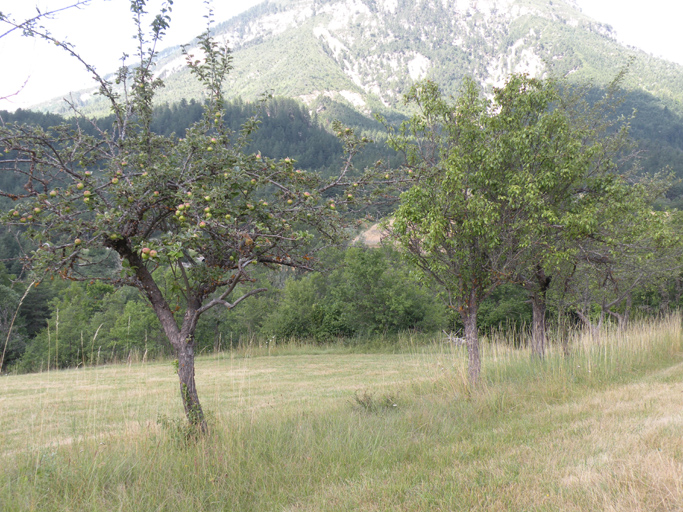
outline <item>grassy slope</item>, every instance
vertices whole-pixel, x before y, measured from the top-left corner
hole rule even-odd
[[[435,344],[394,355],[284,352],[277,357],[237,355],[202,359],[197,366],[200,390],[215,419],[214,435],[197,442],[181,442],[173,426],[158,426],[159,413],[180,414],[175,380],[168,363],[120,366],[3,378],[0,382],[1,414],[5,470],[0,481],[0,510],[415,510],[679,510],[683,505],[683,438],[683,371],[680,317],[664,325],[642,326],[625,336],[610,336],[599,345],[576,337],[570,359],[553,353],[545,362],[530,362],[528,353],[490,344],[485,349],[486,385],[471,394],[464,385],[464,350]]]

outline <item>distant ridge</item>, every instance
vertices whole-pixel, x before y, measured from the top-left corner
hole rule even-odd
[[[300,100],[321,116],[353,117],[353,111],[368,119],[373,112],[403,112],[401,97],[416,80],[427,78],[434,80],[448,93],[455,93],[464,76],[472,76],[487,88],[501,83],[510,72],[526,72],[537,77],[550,73],[600,85],[608,83],[628,64],[631,70],[624,83],[627,87],[648,93],[676,112],[683,113],[683,66],[656,59],[638,50],[622,46],[617,42],[610,26],[593,20],[582,13],[574,0],[267,0],[236,17],[216,25],[215,34],[233,47],[234,67],[228,81],[227,96],[251,101],[266,92]],[[166,80],[166,86],[159,94],[159,101],[171,103],[183,99],[201,99],[201,91],[186,69],[179,47],[161,52],[156,72]],[[105,114],[108,107],[89,90],[73,94],[78,106],[93,114]],[[66,114],[64,101],[56,100],[36,106],[38,110]]]

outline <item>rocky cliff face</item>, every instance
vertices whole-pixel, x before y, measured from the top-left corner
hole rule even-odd
[[[471,75],[485,84],[500,84],[510,72],[524,72],[539,76],[547,71],[552,60],[562,59],[565,55],[550,54],[549,49],[537,44],[552,34],[544,34],[546,25],[564,25],[582,33],[609,39],[609,30],[583,16],[572,1],[536,2],[525,0],[334,0],[294,0],[289,2],[270,2],[219,27],[219,32],[227,38],[235,50],[237,74],[241,66],[259,67],[249,54],[251,49],[278,40],[289,50],[283,57],[283,65],[297,59],[293,54],[304,50],[308,55],[310,66],[297,69],[298,74],[311,76],[321,69],[329,69],[330,81],[317,88],[314,80],[291,80],[282,65],[281,75],[271,86],[277,91],[280,84],[295,82],[290,87],[300,99],[310,103],[320,96],[338,98],[361,110],[368,110],[378,102],[387,107],[396,107],[408,86],[418,79],[429,78],[437,80],[447,89],[455,89],[464,75]],[[260,81],[260,73],[252,73],[250,78]],[[241,81],[236,79],[237,89],[244,89]]]
[[[583,15],[573,0],[269,0],[233,19],[217,25],[216,34],[233,48],[234,68],[228,82],[227,96],[254,99],[265,92],[297,98],[309,105],[311,110],[339,114],[340,108],[366,115],[374,111],[394,111],[401,108],[401,97],[416,80],[427,78],[434,80],[447,92],[454,93],[465,76],[472,76],[487,88],[502,83],[509,73],[522,71],[538,77],[549,72],[607,84],[631,59],[632,72],[627,79],[629,85],[666,98],[674,109],[683,110],[683,67],[650,58],[642,52],[621,47],[614,39],[610,28]],[[168,83],[158,98],[162,102],[201,97],[201,92],[187,71],[179,49],[163,52],[156,72]],[[82,102],[95,112],[97,105],[85,94]]]

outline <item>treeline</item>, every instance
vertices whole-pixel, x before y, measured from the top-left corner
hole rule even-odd
[[[258,131],[252,133],[247,152],[260,152],[264,156],[274,158],[292,157],[302,169],[319,171],[325,176],[338,167],[343,152],[341,143],[330,131],[331,127],[315,113],[311,114],[306,106],[295,100],[287,98],[274,98],[262,104],[235,100],[227,105],[225,120],[237,135],[246,118],[257,115],[261,121]],[[663,105],[661,101],[652,95],[641,91],[624,92],[623,100],[617,107],[616,114],[630,120],[630,130],[639,154],[637,172],[650,176],[663,171],[672,172],[678,180],[667,192],[665,207],[680,209],[683,203],[683,120],[679,114]],[[378,160],[397,162],[397,155],[384,144],[386,133],[381,124],[340,103],[324,97],[312,107],[325,113],[325,119],[344,119],[349,125],[374,139],[356,159],[355,165],[359,169],[372,165]],[[158,134],[183,136],[187,128],[202,117],[202,103],[195,100],[183,100],[177,103],[157,107],[154,114],[153,129]],[[45,129],[65,122],[76,123],[74,119],[66,119],[60,116],[19,109],[13,113],[0,110],[0,121],[7,123],[15,122],[41,126]],[[19,189],[24,184],[4,173],[0,178],[0,187],[4,190]],[[105,130],[112,125],[114,119],[110,116],[93,120],[96,125]],[[588,95],[589,100],[598,101],[604,94],[604,89],[596,87]],[[94,125],[81,122],[79,126],[85,133],[96,136]],[[387,116],[389,123],[396,126],[407,118],[396,114]],[[9,203],[0,199],[0,208],[4,209]]]
[[[314,343],[373,344],[379,339],[389,344],[402,332],[438,333],[443,330],[461,334],[462,326],[456,312],[448,309],[437,291],[420,282],[414,269],[410,268],[393,248],[352,247],[327,251],[323,259],[328,271],[317,273],[304,273],[286,270],[275,273],[263,268],[253,287],[266,287],[269,291],[253,297],[233,310],[214,308],[201,318],[197,331],[198,351],[204,353],[253,344],[275,343],[297,339]],[[162,332],[156,316],[145,298],[132,288],[118,288],[99,282],[67,282],[56,278],[42,282],[28,293],[21,308],[6,349],[5,368],[23,372],[91,365],[126,360],[130,357],[150,359],[172,355],[173,351]],[[502,286],[484,302],[479,312],[479,326],[483,333],[498,330],[525,332],[529,330],[532,315],[526,292],[520,285]],[[683,281],[679,278],[653,285],[641,286],[633,291],[629,305],[635,317],[653,315],[682,305]],[[10,323],[27,283],[12,282],[12,277],[0,265],[0,332],[4,344]],[[548,320],[553,332],[570,324],[580,326],[580,319],[570,311],[563,310],[562,297],[550,294]],[[510,337],[510,343],[519,343],[523,336]],[[177,314],[180,318],[185,311],[178,308]]]
[[[231,312],[215,308],[202,317],[197,334],[200,351],[223,349],[253,340],[301,338],[319,342],[359,342],[373,336],[391,336],[404,331],[438,332],[444,329],[456,332],[462,329],[458,315],[446,307],[437,290],[420,283],[415,270],[408,267],[394,250],[353,247],[328,251],[324,257],[326,272],[307,275],[285,270],[274,274],[263,270],[254,286],[268,288],[269,292],[257,295]],[[29,372],[50,366],[70,367],[124,359],[133,353],[150,358],[172,353],[170,348],[147,301],[132,289],[118,289],[102,283],[66,282],[52,276],[31,289],[18,307],[29,282],[22,273],[22,256],[32,250],[20,233],[3,230],[0,235],[0,337],[7,342],[3,366]],[[276,98],[261,105],[235,101],[228,106],[225,119],[236,133],[246,118],[257,113],[262,120],[259,130],[254,133],[248,150],[273,158],[294,157],[300,167],[325,173],[338,166],[342,155],[341,144],[298,101]],[[639,172],[652,173],[668,166],[683,177],[680,154],[683,150],[679,117],[671,111],[660,117],[656,106],[651,106],[633,127],[633,133],[643,139],[651,138],[640,146],[649,148]],[[532,317],[526,291],[513,284],[500,287],[480,306],[478,324],[482,330],[529,326]],[[614,312],[623,312],[628,308],[639,314],[652,314],[681,305],[683,281],[675,275],[668,280],[640,284]],[[184,135],[186,129],[202,117],[202,105],[194,100],[156,108],[153,123],[155,133]],[[2,121],[39,125],[46,129],[62,122],[77,123],[54,115],[19,110],[12,114],[1,112]],[[549,322],[579,322],[559,288],[549,292]],[[380,159],[397,158],[381,144],[371,144],[355,165],[360,169]],[[0,177],[2,190],[20,190],[24,183],[5,172]],[[680,185],[674,185],[663,208],[677,205],[683,195]],[[113,122],[111,118],[93,121],[103,130]],[[95,136],[95,126],[82,122],[80,128]],[[647,96],[636,98],[647,108]],[[3,198],[2,210],[11,203]],[[12,336],[6,338],[13,321]],[[621,114],[629,108],[625,102]]]
[[[169,349],[159,331],[156,318],[137,294],[130,290],[116,290],[109,286],[92,284],[66,283],[52,277],[31,288],[24,300],[8,341],[4,361],[5,365],[14,364],[22,358],[24,369],[39,369],[42,361],[52,360],[58,365],[83,364],[115,358],[134,348],[153,356]],[[325,175],[340,166],[343,153],[340,141],[323,128],[299,102],[278,98],[253,105],[239,101],[227,105],[225,120],[236,136],[247,118],[257,116],[261,121],[259,129],[253,133],[247,151],[272,158],[293,157],[299,167]],[[2,262],[0,332],[5,340],[29,279],[23,272],[25,257],[35,249],[23,234],[23,226],[10,230],[6,227],[0,228],[0,262]],[[99,130],[108,130],[114,121],[112,117],[88,120],[66,119],[56,115],[21,110],[12,113],[0,112],[1,122],[37,126],[47,131],[63,124],[95,138]],[[157,134],[183,137],[187,129],[202,117],[202,105],[195,101],[182,101],[176,105],[159,107],[154,112],[153,129]],[[369,144],[356,163],[358,170],[392,153],[381,144]],[[260,332],[262,321],[235,320],[223,329],[226,338],[246,332]],[[23,175],[2,172],[0,186],[3,191],[20,194],[24,186]],[[0,201],[0,210],[7,211],[15,203],[4,196]],[[97,162],[85,163],[95,173],[99,172]],[[91,353],[87,355],[86,345],[80,345],[91,340]],[[344,332],[354,332],[358,328],[346,326]],[[63,341],[61,353],[57,349],[60,339],[69,341]],[[13,152],[7,151],[4,156],[12,160]],[[125,326],[119,325],[124,317],[129,319]],[[50,346],[54,346],[52,356],[47,357]],[[94,345],[98,336],[104,345]],[[98,355],[92,351],[97,349],[105,350]]]
[[[258,130],[250,134],[250,142],[246,149],[250,153],[260,152],[264,156],[272,158],[294,158],[300,168],[320,172],[325,176],[332,168],[338,168],[344,150],[338,139],[324,127],[315,114],[311,114],[305,105],[295,100],[286,98],[274,98],[261,103],[253,103],[236,100],[227,104],[224,120],[237,136],[245,121],[255,115],[260,121]],[[190,126],[201,119],[203,112],[203,105],[200,101],[184,99],[172,105],[165,104],[155,108],[152,126],[154,132],[167,137],[173,133],[182,138]],[[104,130],[110,129],[114,121],[113,116],[94,119],[90,122],[27,110],[18,109],[14,112],[0,111],[0,122],[40,126],[45,129],[66,123],[78,128],[88,135],[97,137],[97,128]],[[356,167],[361,169],[381,158],[392,158],[395,154],[382,143],[370,143],[357,159]],[[13,178],[3,173],[0,184],[4,190],[21,187],[22,183],[18,182],[8,187],[7,181]],[[368,122],[366,130],[378,134],[382,126],[376,122]]]

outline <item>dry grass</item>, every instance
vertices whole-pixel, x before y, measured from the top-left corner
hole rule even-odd
[[[176,379],[169,362],[110,367],[0,378],[0,414],[5,470],[0,483],[0,510],[152,510],[423,511],[427,510],[650,511],[683,510],[683,377],[681,319],[676,316],[661,321],[640,324],[627,333],[609,332],[598,343],[577,333],[571,340],[572,355],[566,358],[555,347],[544,361],[532,361],[529,353],[490,341],[484,343],[485,383],[476,391],[466,387],[464,349],[438,343],[399,354],[310,354],[250,357],[206,357],[198,362],[199,391],[215,420],[214,435],[188,444],[155,422],[159,415],[181,416]]]
[[[125,435],[129,436],[153,427],[160,416],[180,417],[182,413],[177,378],[169,361],[142,364],[105,366],[0,378],[0,430],[4,436],[0,454],[15,453],[30,448],[69,444],[78,439]],[[437,352],[433,354],[383,354],[287,355],[275,357],[234,358],[224,354],[199,358],[197,362],[197,385],[204,407],[220,421],[237,413],[256,414],[259,410],[276,408],[285,414],[303,407],[322,410],[350,398],[356,390],[380,390],[432,378],[442,356]]]

